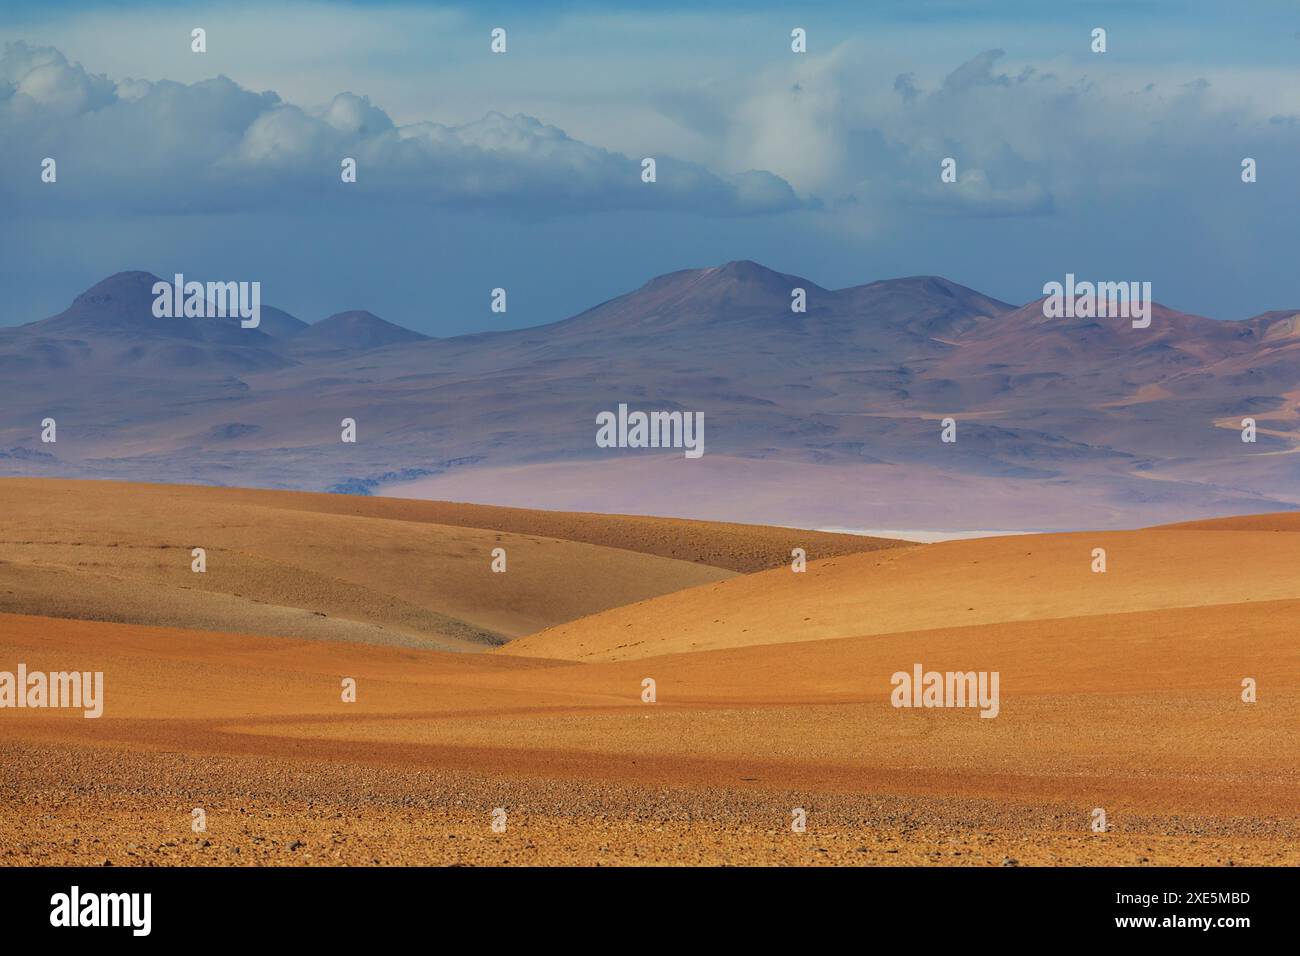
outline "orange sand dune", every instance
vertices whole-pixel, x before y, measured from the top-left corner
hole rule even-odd
[[[627,861],[698,862],[699,840],[716,843],[707,861],[809,861],[811,842],[840,862],[1300,862],[1294,726],[1300,715],[1300,653],[1293,648],[1300,600],[953,628],[684,654],[629,662],[582,664],[0,615],[0,670],[22,661],[31,669],[99,669],[105,673],[105,716],[94,721],[69,712],[0,710],[0,847],[16,848],[13,861],[233,862],[296,862],[288,835],[322,862],[371,862],[346,855],[361,846],[379,862],[600,862],[613,844]],[[1000,714],[984,720],[972,709],[900,710],[889,705],[890,675],[916,662],[932,669],[997,669],[1001,676]],[[508,806],[518,829],[497,843],[453,843],[489,839],[491,810]],[[198,839],[188,830],[191,806],[212,807],[211,834]],[[798,836],[787,829],[792,807],[809,810],[809,832]],[[1096,806],[1106,810],[1113,832],[1094,834],[1087,825]],[[1259,702],[1242,703],[1239,682],[1248,675],[1258,682]],[[92,818],[98,845],[68,842]],[[340,701],[341,678],[357,680],[357,703]],[[641,701],[644,678],[656,680],[658,701]]]
[[[810,564],[803,574],[784,568],[705,585],[565,623],[511,642],[497,653],[588,661],[628,659],[755,644],[772,644],[973,624],[1068,618],[1145,610],[1300,598],[1300,539],[1268,532],[1151,529],[1142,531],[1053,534],[949,541],[916,548],[837,557]],[[1092,573],[1095,548],[1106,550],[1107,572]]]
[[[20,494],[59,495],[65,499],[87,494],[161,497],[171,501],[237,504],[322,514],[397,520],[567,540],[687,561],[744,573],[788,564],[792,547],[804,547],[812,558],[907,546],[896,539],[758,525],[633,515],[552,511],[455,502],[258,489],[119,482],[0,478],[0,494],[7,485],[15,486]]]
[[[1248,531],[1253,532],[1289,532],[1300,531],[1300,512],[1286,512],[1252,515],[1244,515],[1177,523],[1161,526],[1163,530]]]
[[[794,574],[786,556],[813,533],[563,516],[458,511],[458,506],[214,489],[59,482],[0,482],[0,670],[103,671],[105,714],[0,707],[0,864],[732,863],[935,864],[1300,864],[1300,646],[1300,536],[1280,533],[1290,515],[1134,531],[985,538],[826,556]],[[922,669],[998,673],[997,716],[983,719],[975,708],[895,708],[891,675]],[[625,529],[639,548],[686,549],[690,561],[613,545]],[[532,629],[492,655],[429,649],[475,647]],[[771,554],[774,568],[741,575],[704,558],[740,565]],[[500,545],[510,556],[506,575],[490,572],[490,550]],[[208,547],[208,573],[189,572],[193,545]],[[356,680],[356,703],[341,700],[344,678]],[[205,832],[190,829],[195,807],[208,814]],[[511,821],[503,833],[490,827],[498,807]],[[1095,549],[1105,550],[1106,573],[1093,573]],[[1095,810],[1105,810],[1107,830],[1090,828]],[[807,832],[790,829],[803,810]]]
[[[792,540],[802,542],[812,556],[899,545],[872,538],[682,521],[536,513],[513,509],[318,494],[105,482],[0,479],[0,609],[65,617],[209,628],[218,630],[474,650],[575,617],[733,575],[733,568],[788,560]],[[207,549],[207,572],[190,570],[192,547]],[[495,548],[506,550],[506,574],[491,573]]]

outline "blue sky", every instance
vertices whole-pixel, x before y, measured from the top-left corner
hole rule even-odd
[[[29,321],[57,312],[86,285],[122,268],[262,282],[264,299],[309,320],[359,307],[439,336],[562,319],[664,272],[748,257],[833,288],[901,275],[940,274],[1012,302],[1026,301],[1067,272],[1096,279],[1152,281],[1156,299],[1174,307],[1228,319],[1300,305],[1293,251],[1300,247],[1300,5],[1283,2],[905,2],[895,3],[509,4],[260,3],[256,4],[6,3],[0,17],[0,325]],[[358,158],[358,183],[339,183],[340,157]],[[508,288],[509,313],[489,312],[489,291]],[[42,157],[58,159],[58,183],[39,183]],[[489,30],[507,29],[508,53],[489,53]],[[659,182],[640,183],[640,160],[656,157]],[[807,29],[809,53],[790,52],[790,29]],[[207,29],[209,52],[190,52],[190,29]],[[956,158],[958,183],[939,182],[942,158]],[[1257,159],[1259,182],[1241,183],[1240,161]],[[1089,51],[1092,28],[1107,29],[1107,53]]]

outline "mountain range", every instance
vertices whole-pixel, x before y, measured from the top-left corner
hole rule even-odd
[[[364,311],[344,311],[312,324],[265,305],[257,329],[241,329],[237,319],[154,318],[151,273],[121,272],[85,291],[56,317],[0,329],[0,474],[124,479],[371,493],[574,510],[651,514],[827,528],[982,530],[1105,528],[1300,507],[1300,445],[1295,401],[1300,392],[1300,312],[1283,310],[1239,320],[1215,320],[1153,305],[1150,328],[1135,329],[1127,319],[1044,318],[1040,300],[1016,307],[937,276],[902,278],[835,290],[746,261],[664,275],[572,318],[535,328],[432,339]],[[703,412],[706,454],[690,461],[679,450],[598,448],[595,416],[622,403],[634,409]],[[344,418],[356,420],[356,443],[339,440]],[[41,422],[57,421],[57,442],[41,442]],[[942,419],[956,421],[956,442],[940,441]],[[1257,441],[1242,442],[1242,419],[1257,421]],[[792,290],[805,290],[806,312],[792,312]]]

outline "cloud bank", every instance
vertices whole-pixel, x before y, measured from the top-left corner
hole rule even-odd
[[[1214,204],[1217,193],[1236,184],[1242,157],[1266,157],[1271,177],[1295,178],[1300,172],[1300,156],[1293,147],[1299,112],[1272,76],[1236,72],[1203,76],[1180,67],[1141,71],[1099,55],[1082,67],[1068,62],[1007,65],[1003,49],[987,49],[945,70],[880,76],[864,50],[848,41],[826,54],[776,66],[744,85],[677,90],[659,101],[685,127],[697,126],[699,117],[723,117],[721,160],[739,165],[758,164],[787,180],[800,193],[820,196],[829,208],[966,217],[1038,217],[1096,201],[1149,208],[1167,200],[1173,209],[1184,208],[1190,195]],[[958,177],[954,184],[940,181],[940,163],[955,158]]]
[[[433,208],[485,209],[525,217],[546,217],[615,210],[666,210],[721,217],[763,215],[815,205],[778,176],[757,169],[725,174],[669,155],[656,155],[656,182],[642,182],[642,160],[572,138],[562,130],[526,115],[491,112],[477,121],[456,125],[423,122],[400,126],[365,96],[343,91],[321,108],[308,108],[283,101],[275,92],[251,92],[225,76],[188,84],[169,81],[112,80],[68,61],[59,50],[9,43],[0,57],[0,145],[5,174],[0,181],[0,198],[19,208],[96,210],[179,214],[284,208],[337,196],[343,159],[357,161],[356,190],[370,199]],[[42,192],[38,172],[45,156],[56,159],[59,190]]]

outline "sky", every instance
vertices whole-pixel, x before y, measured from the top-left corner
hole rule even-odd
[[[528,326],[568,317],[667,272],[749,258],[832,289],[906,275],[940,275],[1019,305],[1068,272],[1097,281],[1151,281],[1156,301],[1225,320],[1300,306],[1295,256],[1300,240],[1300,4],[1270,0],[1077,2],[928,0],[867,3],[477,3],[470,5],[359,3],[153,4],[9,0],[0,12],[0,326],[52,316],[92,283],[127,268],[208,280],[261,281],[263,300],[309,321],[358,307],[435,336]],[[489,309],[495,287],[508,290],[506,314]],[[357,182],[341,182],[342,158],[357,160]],[[492,29],[506,30],[506,53],[490,51]],[[791,51],[792,29],[806,30],[807,53]],[[57,182],[40,181],[44,158],[56,159]],[[207,53],[191,51],[193,28],[206,30]],[[940,181],[943,159],[955,159],[956,183]],[[1257,182],[1242,183],[1241,162],[1255,159]],[[1106,53],[1092,52],[1094,28],[1106,29]],[[641,181],[644,158],[655,158],[656,182]]]

